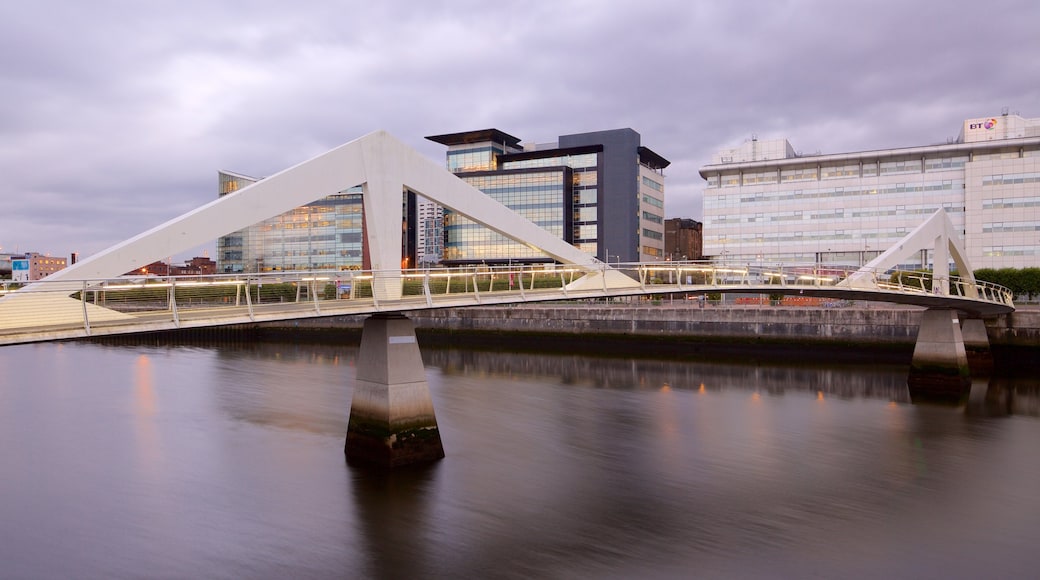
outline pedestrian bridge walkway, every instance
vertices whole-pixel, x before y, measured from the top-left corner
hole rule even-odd
[[[0,345],[9,344],[342,315],[359,315],[427,309],[621,297],[650,297],[680,294],[692,297],[729,293],[800,296],[887,302],[957,310],[984,317],[1013,311],[1011,292],[1002,287],[953,276],[939,283],[926,274],[881,272],[868,269],[807,266],[768,267],[697,262],[656,262],[652,263],[604,265],[597,271],[557,265],[543,266],[475,267],[385,273],[368,271],[322,272],[283,272],[229,276],[135,277],[36,283],[33,293],[8,290],[0,303]]]

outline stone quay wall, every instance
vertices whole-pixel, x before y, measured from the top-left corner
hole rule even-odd
[[[621,336],[671,338],[703,341],[781,343],[823,343],[904,346],[912,347],[916,340],[923,309],[909,307],[859,306],[828,308],[771,306],[701,306],[695,303],[682,305],[635,303],[590,303],[477,307],[416,311],[404,313],[415,323],[418,332],[552,335]],[[991,345],[1023,347],[1040,347],[1040,309],[1032,308],[985,320]],[[364,316],[322,318],[262,324],[266,328],[327,329],[360,329]]]

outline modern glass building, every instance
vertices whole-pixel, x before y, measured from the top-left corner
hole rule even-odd
[[[361,186],[356,186],[264,221],[220,238],[217,245],[217,272],[256,272],[310,270],[340,270],[359,269],[363,267],[363,231]],[[225,171],[219,171],[219,196],[227,195],[258,181],[259,179]]]
[[[664,170],[670,162],[640,144],[640,134],[630,129],[624,129],[560,136],[557,143],[521,145],[520,139],[496,128],[426,137],[432,141],[448,146],[447,168],[464,180],[551,233],[604,261],[625,262],[660,260],[664,255]],[[443,217],[444,233],[443,260],[445,264],[529,262],[552,261],[544,253],[509,239],[467,219],[458,213],[445,208]]]
[[[703,242],[705,255],[745,263],[798,263],[863,264],[898,242],[939,208],[944,208],[955,226],[963,231],[966,256],[974,268],[1029,267],[1040,265],[1040,120],[1005,114],[1000,116],[965,120],[959,136],[943,144],[859,152],[808,156],[797,154],[786,139],[750,140],[736,148],[718,152],[699,174],[708,182],[704,194]],[[931,266],[930,252],[921,254],[920,266]]]

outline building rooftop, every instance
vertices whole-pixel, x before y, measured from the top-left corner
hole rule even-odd
[[[639,158],[640,162],[651,167],[651,168],[659,170],[666,168],[670,165],[670,161],[653,151],[649,148],[641,145],[638,149]]]
[[[478,130],[447,134],[430,136],[424,137],[428,140],[448,146],[484,142],[489,142],[503,143],[508,146],[514,148],[519,148],[520,144],[520,139],[514,136],[494,128]]]
[[[708,174],[714,171],[797,165],[809,163],[828,163],[908,156],[963,153],[983,149],[996,149],[1013,144],[1017,146],[1040,144],[1040,119],[1025,119],[1017,115],[1004,115],[997,117],[964,120],[960,137],[945,144],[904,147],[830,154],[820,154],[804,155],[796,153],[786,139],[759,140],[754,137],[736,148],[721,150],[714,154],[710,163],[699,170],[701,177],[706,179]]]

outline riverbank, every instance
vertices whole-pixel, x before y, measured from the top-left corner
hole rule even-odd
[[[824,360],[835,358],[848,362],[877,362],[910,363],[923,309],[897,306],[845,305],[838,307],[816,307],[745,305],[703,306],[696,300],[669,303],[563,303],[412,311],[406,314],[415,324],[418,338],[423,348],[442,346],[536,352],[567,352],[576,354],[618,356],[633,355],[666,358],[702,357],[717,360],[769,359]],[[226,341],[357,342],[365,316],[340,316],[192,330],[175,333],[181,338]],[[1031,307],[985,321],[994,356],[1017,365],[1030,362],[1040,344],[1040,309]]]
[[[500,334],[522,334],[564,336],[636,337],[677,338],[705,341],[893,346],[914,346],[923,309],[908,307],[847,307],[833,308],[746,306],[701,306],[691,300],[691,304],[630,304],[576,303],[545,305],[519,305],[511,307],[476,307],[408,312],[408,317],[414,321],[418,332]],[[1040,347],[1040,309],[1032,308],[985,320],[991,345]],[[297,320],[257,325],[263,329],[327,330],[360,328],[364,317],[353,316]]]
[[[792,307],[774,306],[703,306],[697,301],[656,304],[645,303],[565,303],[503,307],[476,307],[408,312],[423,346],[463,346],[467,348],[506,348],[516,350],[558,350],[586,354],[647,354],[660,357],[700,355],[716,359],[746,358],[750,354],[775,360],[787,357],[827,359],[834,356],[847,361],[908,363],[912,355],[923,309],[897,306]],[[995,356],[1017,362],[1032,358],[1034,348],[1040,347],[1040,309],[1032,308],[985,321]],[[257,331],[267,339],[324,340],[331,333],[359,334],[364,317],[331,317],[258,325]]]

